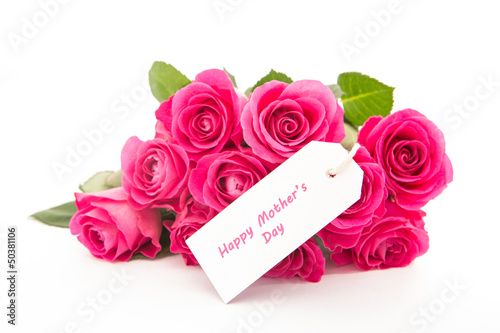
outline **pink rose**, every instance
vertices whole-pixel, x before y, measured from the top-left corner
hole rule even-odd
[[[187,151],[190,158],[196,161],[205,155],[222,151],[227,146],[235,146],[241,144],[241,129],[239,121],[241,113],[242,102],[247,99],[237,94],[229,77],[223,70],[211,69],[199,73],[193,82],[175,93],[166,101],[162,102],[156,113],[157,119],[163,123],[163,127],[156,127],[163,132],[157,136],[173,138],[176,142]],[[166,132],[172,133],[167,135]]]
[[[177,227],[171,231],[170,238],[171,241],[170,250],[173,253],[180,253],[186,265],[191,266],[197,265],[199,264],[197,260],[186,243],[186,240],[190,237],[201,228],[205,224],[200,222],[190,221],[186,221],[180,223]]]
[[[152,259],[161,249],[159,241],[162,230],[160,213],[158,209],[135,210],[129,205],[126,192],[120,187],[96,193],[75,193],[77,212],[71,219],[69,225],[71,233],[78,236],[78,240],[96,257],[110,261],[128,261],[133,254],[140,253]]]
[[[236,151],[226,151],[221,153],[211,154],[200,159],[196,167],[192,172],[188,183],[189,189],[194,198],[201,203],[211,207],[218,211],[221,211],[254,185],[268,174],[269,170],[260,159],[255,156],[249,151],[244,152]]]
[[[187,265],[197,265],[198,262],[187,245],[186,240],[210,220],[217,215],[216,211],[209,207],[201,204],[191,197],[187,199],[181,212],[177,214],[175,221],[164,221],[164,226],[171,232],[170,237],[171,242],[170,247],[170,251],[173,253],[180,253]]]
[[[369,118],[359,132],[358,142],[365,147],[371,155],[382,167],[386,174],[386,181],[390,196],[394,196],[397,203],[407,209],[417,210],[422,207],[430,200],[438,196],[452,180],[453,174],[451,162],[445,152],[445,142],[443,134],[438,127],[422,114],[412,109],[405,109],[383,118],[379,116]]]
[[[122,186],[129,195],[130,204],[137,209],[141,209],[147,207],[165,207],[177,210],[178,203],[181,192],[186,186],[190,170],[188,157],[185,151],[179,146],[158,138],[144,142],[134,136],[128,139],[122,150],[121,158],[123,175],[122,182]]]
[[[356,244],[361,234],[362,229],[370,223],[374,215],[381,216],[385,212],[384,203],[387,198],[388,194],[385,184],[385,173],[379,164],[377,164],[364,147],[360,147],[352,159],[360,166],[364,173],[360,199],[330,223],[317,234],[322,240],[325,246],[331,250],[335,250],[337,247],[346,248],[350,248]]]
[[[313,238],[311,238],[267,272],[264,276],[269,277],[291,278],[295,276],[299,276],[306,281],[311,282],[319,282],[325,270],[325,260],[321,250],[318,246]]]
[[[351,249],[345,249],[339,252],[334,252],[331,256],[332,260],[339,265],[355,262],[354,263],[357,267],[364,270],[369,270],[375,268],[385,269],[393,267],[403,267],[408,265],[417,257],[426,253],[429,247],[429,239],[427,233],[424,229],[424,223],[422,219],[425,214],[423,211],[416,211],[406,210],[389,200],[386,203],[387,212],[381,218],[375,217],[370,225],[363,229],[361,237],[355,246]]]
[[[245,141],[252,149],[255,154],[273,163],[280,163],[284,161],[311,141],[341,142],[345,135],[343,120],[344,111],[338,104],[331,90],[320,82],[311,80],[301,80],[289,84],[277,81],[268,82],[254,90],[242,113],[241,124]]]

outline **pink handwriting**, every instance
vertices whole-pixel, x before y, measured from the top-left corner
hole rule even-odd
[[[281,222],[276,228],[273,228],[271,232],[265,232],[261,235],[263,236],[265,240],[265,244],[268,244],[270,240],[274,237],[276,237],[279,235],[283,235],[284,233],[284,228]]]
[[[253,238],[253,232],[252,227],[250,227],[247,229],[232,241],[227,244],[223,242],[223,249],[219,245],[219,250],[222,258],[224,258],[224,254],[229,254],[229,251],[232,251],[236,249],[236,250],[240,248],[240,245],[242,245],[246,244],[247,235],[249,236],[249,240]]]
[[[268,221],[274,217],[275,215],[283,210],[297,198],[297,194],[299,189],[299,185],[295,185],[296,190],[295,190],[284,200],[278,197],[278,204],[274,204],[272,209],[266,212],[265,209],[258,217],[258,221],[260,228]],[[307,188],[304,182],[301,186],[302,191],[305,192]]]

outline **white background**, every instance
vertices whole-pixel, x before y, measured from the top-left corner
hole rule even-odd
[[[52,16],[45,15],[39,1],[32,0],[0,3],[0,66],[1,204],[0,313],[2,332],[6,323],[6,225],[17,225],[19,238],[18,325],[8,332],[149,332],[158,331],[197,332],[419,332],[499,332],[500,295],[497,245],[500,234],[498,211],[498,139],[500,95],[500,60],[498,11],[490,0],[462,1],[400,0],[398,10],[376,22],[375,15],[392,8],[389,0],[365,1],[308,1],[220,0],[231,8],[219,16],[212,0],[180,1],[73,1],[49,7]],[[121,147],[129,136],[136,135],[145,140],[153,137],[157,101],[142,86],[153,60],[170,62],[190,78],[205,69],[226,67],[245,89],[273,68],[295,79],[316,79],[328,84],[336,82],[338,73],[357,70],[395,87],[395,110],[411,107],[424,113],[444,130],[447,140],[447,150],[454,167],[454,181],[437,200],[426,205],[426,225],[431,239],[430,251],[407,268],[365,272],[328,264],[322,281],[314,285],[297,280],[261,279],[228,305],[223,304],[200,267],[185,267],[180,255],[151,261],[114,264],[94,259],[68,230],[49,227],[26,217],[35,212],[71,200],[79,184],[97,171],[119,169]],[[96,130],[103,119],[111,119],[113,129],[59,180],[53,169],[54,162],[64,163],[69,151],[85,141],[84,131]],[[340,46],[348,44],[358,48],[355,54],[346,57]],[[14,35],[25,40],[16,47],[11,41]],[[91,310],[92,299],[98,299],[97,310]],[[369,36],[363,40],[359,32],[368,30]],[[452,113],[455,106],[465,110],[461,113]],[[115,280],[119,274],[126,275],[125,281]],[[40,26],[29,30],[29,21]]]

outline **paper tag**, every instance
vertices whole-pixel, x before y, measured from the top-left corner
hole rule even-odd
[[[347,158],[348,154],[340,144],[314,141],[305,146],[246,192],[189,238],[187,244],[225,303],[231,300],[343,212],[360,198],[363,176],[363,172],[352,159],[334,178],[328,177],[327,171],[339,165]]]

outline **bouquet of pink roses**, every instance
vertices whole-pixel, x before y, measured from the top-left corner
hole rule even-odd
[[[452,180],[452,165],[446,154],[443,133],[419,111],[407,109],[391,113],[394,89],[360,73],[342,73],[338,79],[338,84],[328,85],[312,80],[293,81],[286,75],[272,71],[244,93],[238,90],[234,77],[225,70],[210,69],[199,73],[192,82],[172,66],[156,61],[150,72],[150,82],[153,95],[161,102],[156,114],[156,136],[145,142],[134,136],[127,140],[121,152],[121,172],[100,172],[82,185],[75,201],[32,215],[47,224],[67,227],[95,257],[113,261],[125,261],[141,255],[152,258],[161,252],[180,253],[187,265],[197,265],[198,261],[186,244],[186,240],[239,197],[295,153],[311,141],[341,143],[349,151],[356,141],[360,146],[353,158],[364,173],[360,199],[265,274],[269,277],[289,278],[298,276],[307,281],[318,282],[325,270],[325,256],[339,265],[351,263],[364,270],[406,266],[429,249],[429,239],[424,227],[422,207],[441,193]]]

